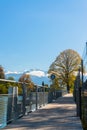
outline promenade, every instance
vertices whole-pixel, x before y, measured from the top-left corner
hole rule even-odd
[[[48,104],[42,108],[23,117],[14,122],[7,125],[8,126],[3,129],[4,130],[83,130],[80,119],[76,115],[76,104],[74,102],[73,97],[71,94],[67,94],[64,96],[59,98],[55,101],[51,102],[53,103]]]

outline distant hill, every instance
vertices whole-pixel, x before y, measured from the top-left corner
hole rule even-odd
[[[49,80],[48,75],[46,71],[38,70],[29,70],[31,71],[17,72],[9,72],[11,71],[5,72],[6,80],[8,77],[12,77],[16,80],[14,81],[18,81],[22,74],[24,73],[29,74],[33,83],[37,85],[42,85],[43,80],[45,85],[46,84],[50,85],[50,78]]]

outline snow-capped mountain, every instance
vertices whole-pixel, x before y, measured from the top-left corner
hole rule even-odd
[[[48,75],[46,71],[38,70],[29,70],[31,71],[17,72],[13,72],[9,71],[5,72],[6,79],[9,77],[13,77],[17,82],[19,78],[20,78],[23,73],[28,74],[29,74],[33,83],[38,85],[42,85],[42,83],[43,81],[45,85],[46,84],[50,85],[50,78],[49,80]]]

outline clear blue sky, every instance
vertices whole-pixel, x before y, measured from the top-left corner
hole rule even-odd
[[[67,49],[72,49],[76,51],[81,55],[82,55],[85,44],[87,40],[87,0],[0,0],[0,64],[7,70],[17,71],[21,71],[25,69],[29,70],[30,69],[35,69],[35,68],[43,70],[48,70],[48,69],[51,64],[60,53],[61,52]]]

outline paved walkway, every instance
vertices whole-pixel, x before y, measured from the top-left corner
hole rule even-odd
[[[30,114],[19,119],[17,121],[10,124],[5,128],[3,129],[6,130],[83,130],[82,127],[81,122],[79,118],[80,117],[76,117],[76,106],[73,100],[73,98],[71,94],[68,94],[64,96],[59,98],[55,101],[36,111],[31,113]]]

